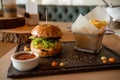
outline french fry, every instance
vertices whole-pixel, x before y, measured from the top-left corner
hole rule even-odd
[[[109,24],[105,21],[100,21],[96,19],[95,19],[88,21],[96,27],[96,28],[101,29],[102,27],[106,27],[107,24]]]

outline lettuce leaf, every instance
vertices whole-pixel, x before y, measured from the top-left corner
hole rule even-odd
[[[28,38],[31,39],[32,39],[31,45],[32,45],[36,48],[46,49],[53,48],[56,44],[58,41],[58,40],[49,39],[45,38],[47,39],[41,38],[37,38],[32,36]]]

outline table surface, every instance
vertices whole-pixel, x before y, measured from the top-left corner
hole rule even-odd
[[[98,71],[90,72],[74,73],[69,74],[53,75],[49,76],[35,77],[27,78],[17,79],[19,80],[57,80],[55,79],[60,80],[81,80],[79,79],[84,80],[119,80],[120,78],[120,69],[115,69],[117,70],[108,70]],[[0,80],[16,80],[16,79],[6,78],[7,74],[7,71],[9,66],[11,62],[10,57],[15,51],[16,47],[14,47],[18,44],[12,43],[4,43],[0,42],[0,52],[3,53],[7,52],[4,56],[0,58]],[[106,46],[114,51],[118,54],[120,55],[120,37],[116,35],[112,34],[114,35],[105,35],[103,39],[103,42],[102,43]],[[67,32],[66,29],[66,27],[71,26],[71,23],[65,22],[49,22],[50,24],[54,24],[59,26],[62,30],[64,35],[62,37],[62,41],[74,41],[74,38],[71,32]],[[45,22],[40,22],[43,23]]]

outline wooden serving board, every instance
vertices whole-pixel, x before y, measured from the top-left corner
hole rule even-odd
[[[25,43],[29,41],[29,37],[31,36],[31,30],[35,27],[31,26],[25,25],[20,27],[9,29],[0,29],[0,41],[5,42],[18,43]]]
[[[0,17],[0,29],[9,29],[21,26],[25,25],[25,18],[23,17]]]
[[[60,54],[56,56],[52,57],[44,58],[40,58],[40,63],[37,67],[32,70],[23,72],[16,70],[12,65],[12,64],[9,66],[7,76],[9,78],[21,78],[26,77],[41,76],[50,75],[61,74],[72,73],[79,72],[96,71],[101,70],[116,69],[120,69],[120,56],[117,55],[117,54],[106,47],[104,45],[103,47],[101,51],[102,52],[96,53],[92,53],[94,54],[82,52],[81,51],[77,51],[74,49],[75,43],[76,42],[63,42],[62,47],[63,45],[63,47]],[[109,58],[109,57],[113,57],[117,60],[116,61],[115,63],[109,63],[111,62],[105,63],[107,64],[102,63],[101,56],[105,56]],[[51,64],[53,61],[57,61],[59,63],[64,62],[65,64],[65,66],[61,67],[60,66],[56,67],[52,67]],[[17,49],[16,48],[16,52],[21,51],[23,51],[23,48],[25,45],[30,46],[29,42],[28,44],[23,44],[19,45]]]

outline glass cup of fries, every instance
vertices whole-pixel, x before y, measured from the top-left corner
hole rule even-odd
[[[107,22],[105,21],[100,21],[96,19],[92,19],[94,20],[90,20],[89,22],[96,27],[99,31],[99,33],[97,34],[90,33],[92,34],[88,33],[82,33],[78,32],[80,33],[74,32],[73,33],[74,37],[76,42],[75,49],[79,51],[87,52],[92,53],[96,53],[100,52],[100,51],[102,48],[102,40],[105,32],[105,28],[107,24]]]
[[[105,34],[89,34],[77,33],[73,33],[75,38],[76,44],[75,49],[77,49],[77,50],[91,53],[97,53],[101,50],[102,46],[101,41],[102,43],[103,35]]]

